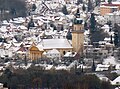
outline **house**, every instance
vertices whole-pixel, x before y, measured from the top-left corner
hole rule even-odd
[[[18,58],[24,59],[25,57],[26,55],[27,57],[27,48],[23,46],[25,45],[21,44],[20,48],[16,51],[16,54],[20,57]]]
[[[120,9],[120,2],[112,2],[111,4],[105,3],[101,3],[100,10],[100,15],[104,16],[105,14],[109,13],[113,13],[115,11],[119,11]]]
[[[118,65],[115,65],[115,69],[118,70],[120,70],[120,64],[116,64]]]
[[[109,80],[111,83],[111,80],[104,75],[100,74],[96,74],[97,77],[102,81],[108,82]]]
[[[0,89],[3,89],[3,85],[4,84],[0,83]]]
[[[96,20],[99,24],[103,25],[107,23],[107,20],[102,16],[96,16]]]
[[[4,87],[4,84],[0,83],[0,89],[9,89],[6,87]]]
[[[105,14],[109,13],[113,13],[114,11],[118,11],[119,9],[119,7],[117,6],[109,6],[101,5],[100,8],[100,15],[104,16]]]
[[[77,53],[75,52],[66,52],[66,53],[63,57],[65,58],[63,59],[68,59],[68,60],[72,59],[72,61],[75,57]]]
[[[112,85],[118,85],[116,86],[120,85],[120,76],[117,77],[117,78],[112,81],[111,82]]]
[[[96,70],[94,71],[108,71],[110,67],[110,65],[97,64]]]
[[[61,56],[59,51],[57,49],[54,49],[47,51],[46,55],[48,58],[57,59],[55,58],[60,59],[60,55]]]
[[[118,23],[119,25],[120,21],[120,11],[116,11],[112,13],[106,13],[108,14],[104,15],[104,17],[107,22],[111,21],[113,23],[113,27],[115,23]]]
[[[103,60],[103,64],[108,65],[114,65],[112,66],[119,64],[116,60],[114,56],[109,56]]]
[[[99,43],[99,46],[97,47],[93,47],[93,45],[85,45],[84,53],[85,57],[90,58],[94,58],[92,57],[96,58],[100,58],[98,59],[106,57],[108,54],[108,49],[107,51],[105,45],[103,45]],[[94,55],[94,56],[93,57],[93,55]]]

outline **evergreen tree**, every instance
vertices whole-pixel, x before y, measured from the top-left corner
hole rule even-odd
[[[3,85],[4,88],[8,88],[8,83],[6,81]]]
[[[112,23],[111,21],[108,21],[107,24],[108,25],[111,27]]]
[[[30,27],[34,27],[34,23],[32,17],[30,21],[28,24],[28,29],[29,31]]]
[[[88,29],[87,26],[87,22],[85,22],[84,25],[84,29],[87,30]]]
[[[65,30],[64,29],[63,24],[61,27],[61,31]]]
[[[72,35],[70,31],[71,30],[69,30],[66,37],[68,40],[72,40]]]
[[[77,0],[77,3],[75,4],[80,5],[78,4],[83,3],[83,0]]]
[[[26,4],[25,0],[0,0],[0,12],[1,16],[0,19],[8,19],[20,16],[26,16],[27,14],[27,2]],[[4,13],[7,11],[9,11],[9,13]]]
[[[106,36],[110,36],[108,34],[103,31],[105,30],[98,30],[94,32],[90,32],[90,39],[91,43],[96,42],[103,41]]]
[[[35,11],[37,7],[36,6],[34,3],[32,6],[32,11]]]
[[[83,3],[82,10],[85,11],[86,11],[86,8],[84,4]]]
[[[108,3],[111,4],[112,2],[112,0],[108,0]]]
[[[12,15],[16,15],[16,10],[13,8],[12,7],[10,12]]]
[[[118,32],[119,31],[119,27],[117,23],[115,23],[114,26],[114,32]]]
[[[112,36],[111,34],[111,38],[110,43],[113,44]]]
[[[95,65],[94,59],[93,58],[92,69],[93,73],[94,72],[96,68]]]
[[[115,46],[118,46],[119,41],[118,34],[119,33],[115,33],[114,36],[114,42]]]
[[[92,10],[93,9],[91,0],[88,0],[88,12]]]
[[[3,74],[9,79],[11,78],[12,74],[11,70],[7,68],[4,72]]]
[[[25,61],[25,65],[26,67],[28,63],[27,62],[27,58],[25,54],[24,63]]]
[[[62,9],[63,14],[68,15],[68,12],[65,4]]]
[[[80,13],[79,8],[77,8],[77,10],[76,14]]]
[[[81,67],[81,72],[83,73],[84,72],[83,65]]]
[[[94,13],[91,14],[90,23],[90,31],[93,32],[95,31],[96,27],[96,22],[95,18]]]
[[[101,0],[95,0],[96,4],[96,6],[100,5]]]

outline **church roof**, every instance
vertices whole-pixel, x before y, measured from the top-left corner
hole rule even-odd
[[[65,49],[69,48],[73,48],[67,39],[44,39],[38,44],[41,44],[43,47],[43,49],[63,49],[61,48]]]
[[[43,51],[43,47],[44,46],[40,45],[35,46],[41,51]]]

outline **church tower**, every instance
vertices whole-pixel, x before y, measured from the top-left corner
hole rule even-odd
[[[84,24],[83,19],[80,18],[80,15],[78,11],[77,12],[75,16],[75,20],[74,18],[73,24],[72,37],[72,41],[73,51],[78,52],[81,54],[82,53],[83,53],[84,37]]]

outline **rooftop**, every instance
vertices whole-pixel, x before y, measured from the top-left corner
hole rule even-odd
[[[72,48],[73,48],[67,39],[42,39],[42,41],[38,44],[41,44],[43,47],[43,49],[57,49],[61,48],[65,49],[69,48],[67,49]]]

